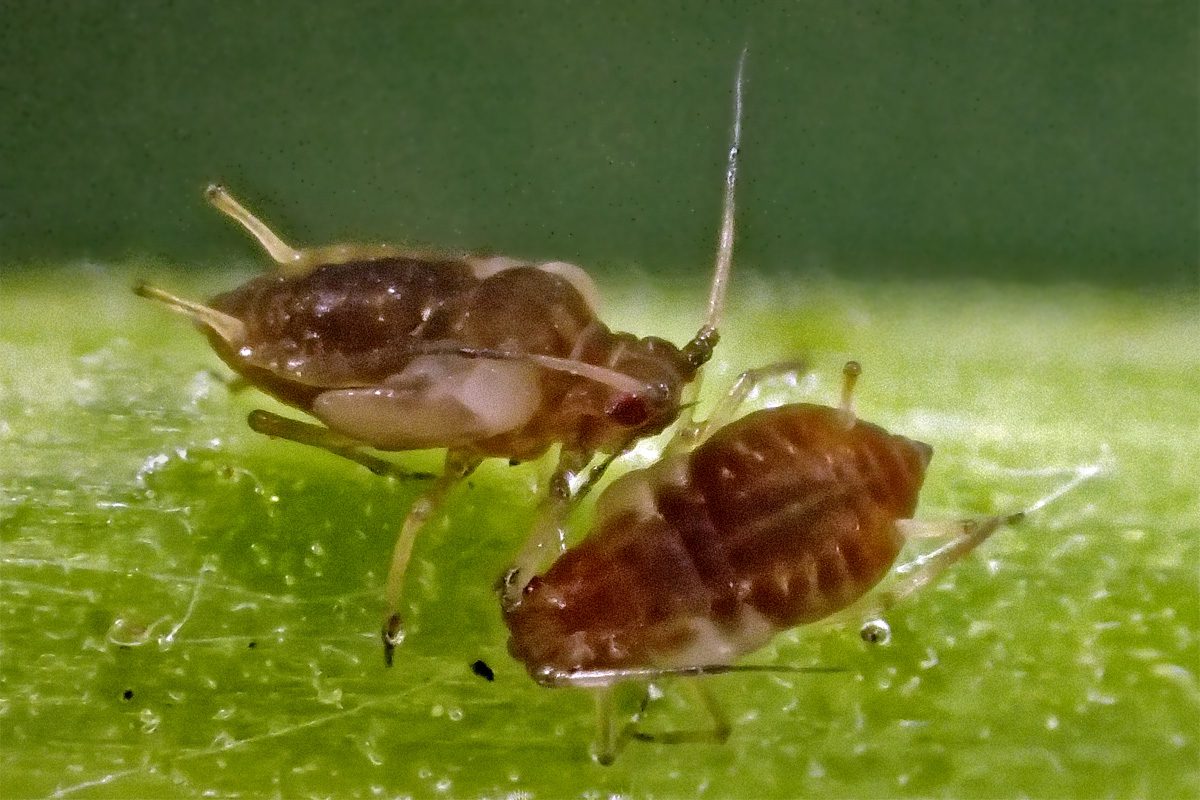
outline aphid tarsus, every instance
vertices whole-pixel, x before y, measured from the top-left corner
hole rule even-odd
[[[261,410],[250,414],[250,427],[268,435],[318,446],[383,473],[406,474],[363,448],[391,451],[447,447],[445,468],[413,506],[398,535],[388,574],[383,639],[387,661],[404,634],[399,611],[404,579],[417,530],[439,507],[448,492],[486,457],[532,460],[559,444],[559,458],[529,539],[507,574],[506,594],[514,597],[532,575],[531,567],[556,541],[566,509],[594,483],[607,460],[572,494],[571,481],[598,453],[619,454],[638,439],[662,431],[678,417],[686,388],[713,353],[731,264],[740,127],[743,53],[735,85],[735,106],[720,233],[706,321],[683,348],[661,339],[611,331],[596,315],[594,285],[581,268],[562,262],[527,262],[506,257],[414,251],[383,245],[338,245],[304,250],[291,247],[219,185],[207,189],[208,201],[253,235],[277,264],[275,269],[202,305],[142,284],[136,291],[187,315],[203,327],[215,351],[241,378],[284,403],[315,416],[323,425],[299,422]]]

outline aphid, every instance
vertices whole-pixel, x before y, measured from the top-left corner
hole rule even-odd
[[[318,426],[258,410],[247,421],[255,431],[324,448],[381,472],[404,474],[364,450],[448,449],[443,472],[414,504],[398,535],[387,578],[383,639],[387,661],[404,634],[399,608],[416,530],[436,511],[449,491],[488,456],[525,461],[560,445],[557,465],[538,511],[538,522],[508,578],[509,593],[517,592],[533,573],[521,570],[558,541],[557,530],[570,502],[588,489],[611,459],[604,461],[572,496],[571,481],[598,453],[618,455],[638,439],[664,430],[679,414],[685,390],[711,356],[717,339],[732,256],[736,181],[741,126],[743,55],[738,64],[721,225],[706,320],[695,336],[681,348],[661,339],[611,331],[595,314],[595,288],[582,268],[562,262],[532,263],[506,257],[424,252],[379,245],[346,244],[300,251],[288,245],[219,185],[207,189],[208,201],[251,233],[278,265],[273,270],[202,305],[143,284],[136,291],[192,318],[204,329],[216,353],[249,384],[321,421]]]
[[[619,744],[610,700],[612,687],[619,682],[764,669],[733,666],[736,659],[759,648],[781,631],[820,620],[852,606],[872,617],[930,581],[1004,525],[1020,520],[1026,512],[950,524],[912,521],[931,451],[930,446],[855,418],[851,395],[860,367],[852,361],[845,366],[841,407],[794,403],[761,411],[727,422],[758,382],[796,369],[789,364],[744,373],[707,422],[682,427],[660,461],[617,479],[599,497],[592,533],[529,583],[520,599],[504,606],[511,652],[542,685],[587,687],[597,690],[599,727],[593,754],[603,763],[611,762]],[[866,610],[856,606],[887,575],[908,537],[948,536],[948,544],[900,569],[897,581]],[[712,696],[702,695],[714,723],[708,738],[722,741],[730,729]],[[1081,473],[1074,482],[1030,508],[1038,508],[1087,476]],[[634,738],[695,739],[695,735],[656,737],[632,731]],[[885,638],[879,623],[863,636]]]

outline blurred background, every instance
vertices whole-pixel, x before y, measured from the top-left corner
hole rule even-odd
[[[187,268],[258,258],[252,243],[201,201],[205,183],[218,179],[296,244],[351,239],[429,243],[575,261],[601,271],[632,266],[671,279],[708,271],[717,221],[735,61],[744,42],[749,47],[738,261],[766,273],[825,272],[839,276],[1093,282],[1179,291],[1196,286],[1200,220],[1198,8],[1194,2],[1087,3],[571,2],[272,2],[46,3],[6,0],[0,9],[0,251],[5,267],[134,259]]]
[[[343,797],[1200,797],[1200,513],[1196,491],[1200,430],[1200,7],[1194,0],[1054,2],[409,2],[59,2],[0,0],[0,687],[0,797],[324,796]],[[737,57],[749,43],[735,300],[706,388],[714,395],[746,366],[805,355],[814,371],[787,399],[836,397],[838,368],[851,355],[867,366],[859,407],[865,417],[936,446],[921,513],[934,518],[1019,509],[1060,481],[1058,468],[1100,462],[1112,469],[889,615],[892,645],[868,649],[854,630],[791,631],[755,657],[763,663],[846,665],[846,675],[717,679],[737,728],[726,747],[633,745],[607,772],[587,762],[591,697],[541,690],[508,655],[492,588],[531,523],[546,464],[486,464],[418,541],[405,614],[412,627],[399,668],[385,672],[376,641],[382,571],[417,488],[249,431],[243,420],[262,397],[228,392],[201,335],[128,291],[143,276],[190,298],[229,288],[264,261],[254,242],[202,201],[205,184],[218,179],[294,244],[382,239],[579,262],[600,278],[613,327],[680,341],[694,333],[714,251]],[[650,708],[656,728],[688,727],[678,686]],[[471,674],[475,658],[495,668],[494,684]]]

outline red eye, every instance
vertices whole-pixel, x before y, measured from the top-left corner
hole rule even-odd
[[[645,423],[649,416],[649,409],[645,401],[641,396],[630,393],[626,393],[617,396],[606,409],[606,415],[618,424],[628,427],[635,427]]]

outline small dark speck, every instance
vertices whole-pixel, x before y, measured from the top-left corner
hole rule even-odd
[[[483,678],[488,681],[494,681],[494,672],[488,664],[482,660],[476,660],[471,665],[472,672],[476,675]]]
[[[126,700],[130,700],[133,698],[134,694],[133,690],[127,689],[123,692],[122,697]]]
[[[257,644],[257,642],[253,640],[248,643],[248,649],[252,649],[256,648]]]
[[[508,461],[509,466],[519,466],[522,462],[518,459],[512,458]]]

